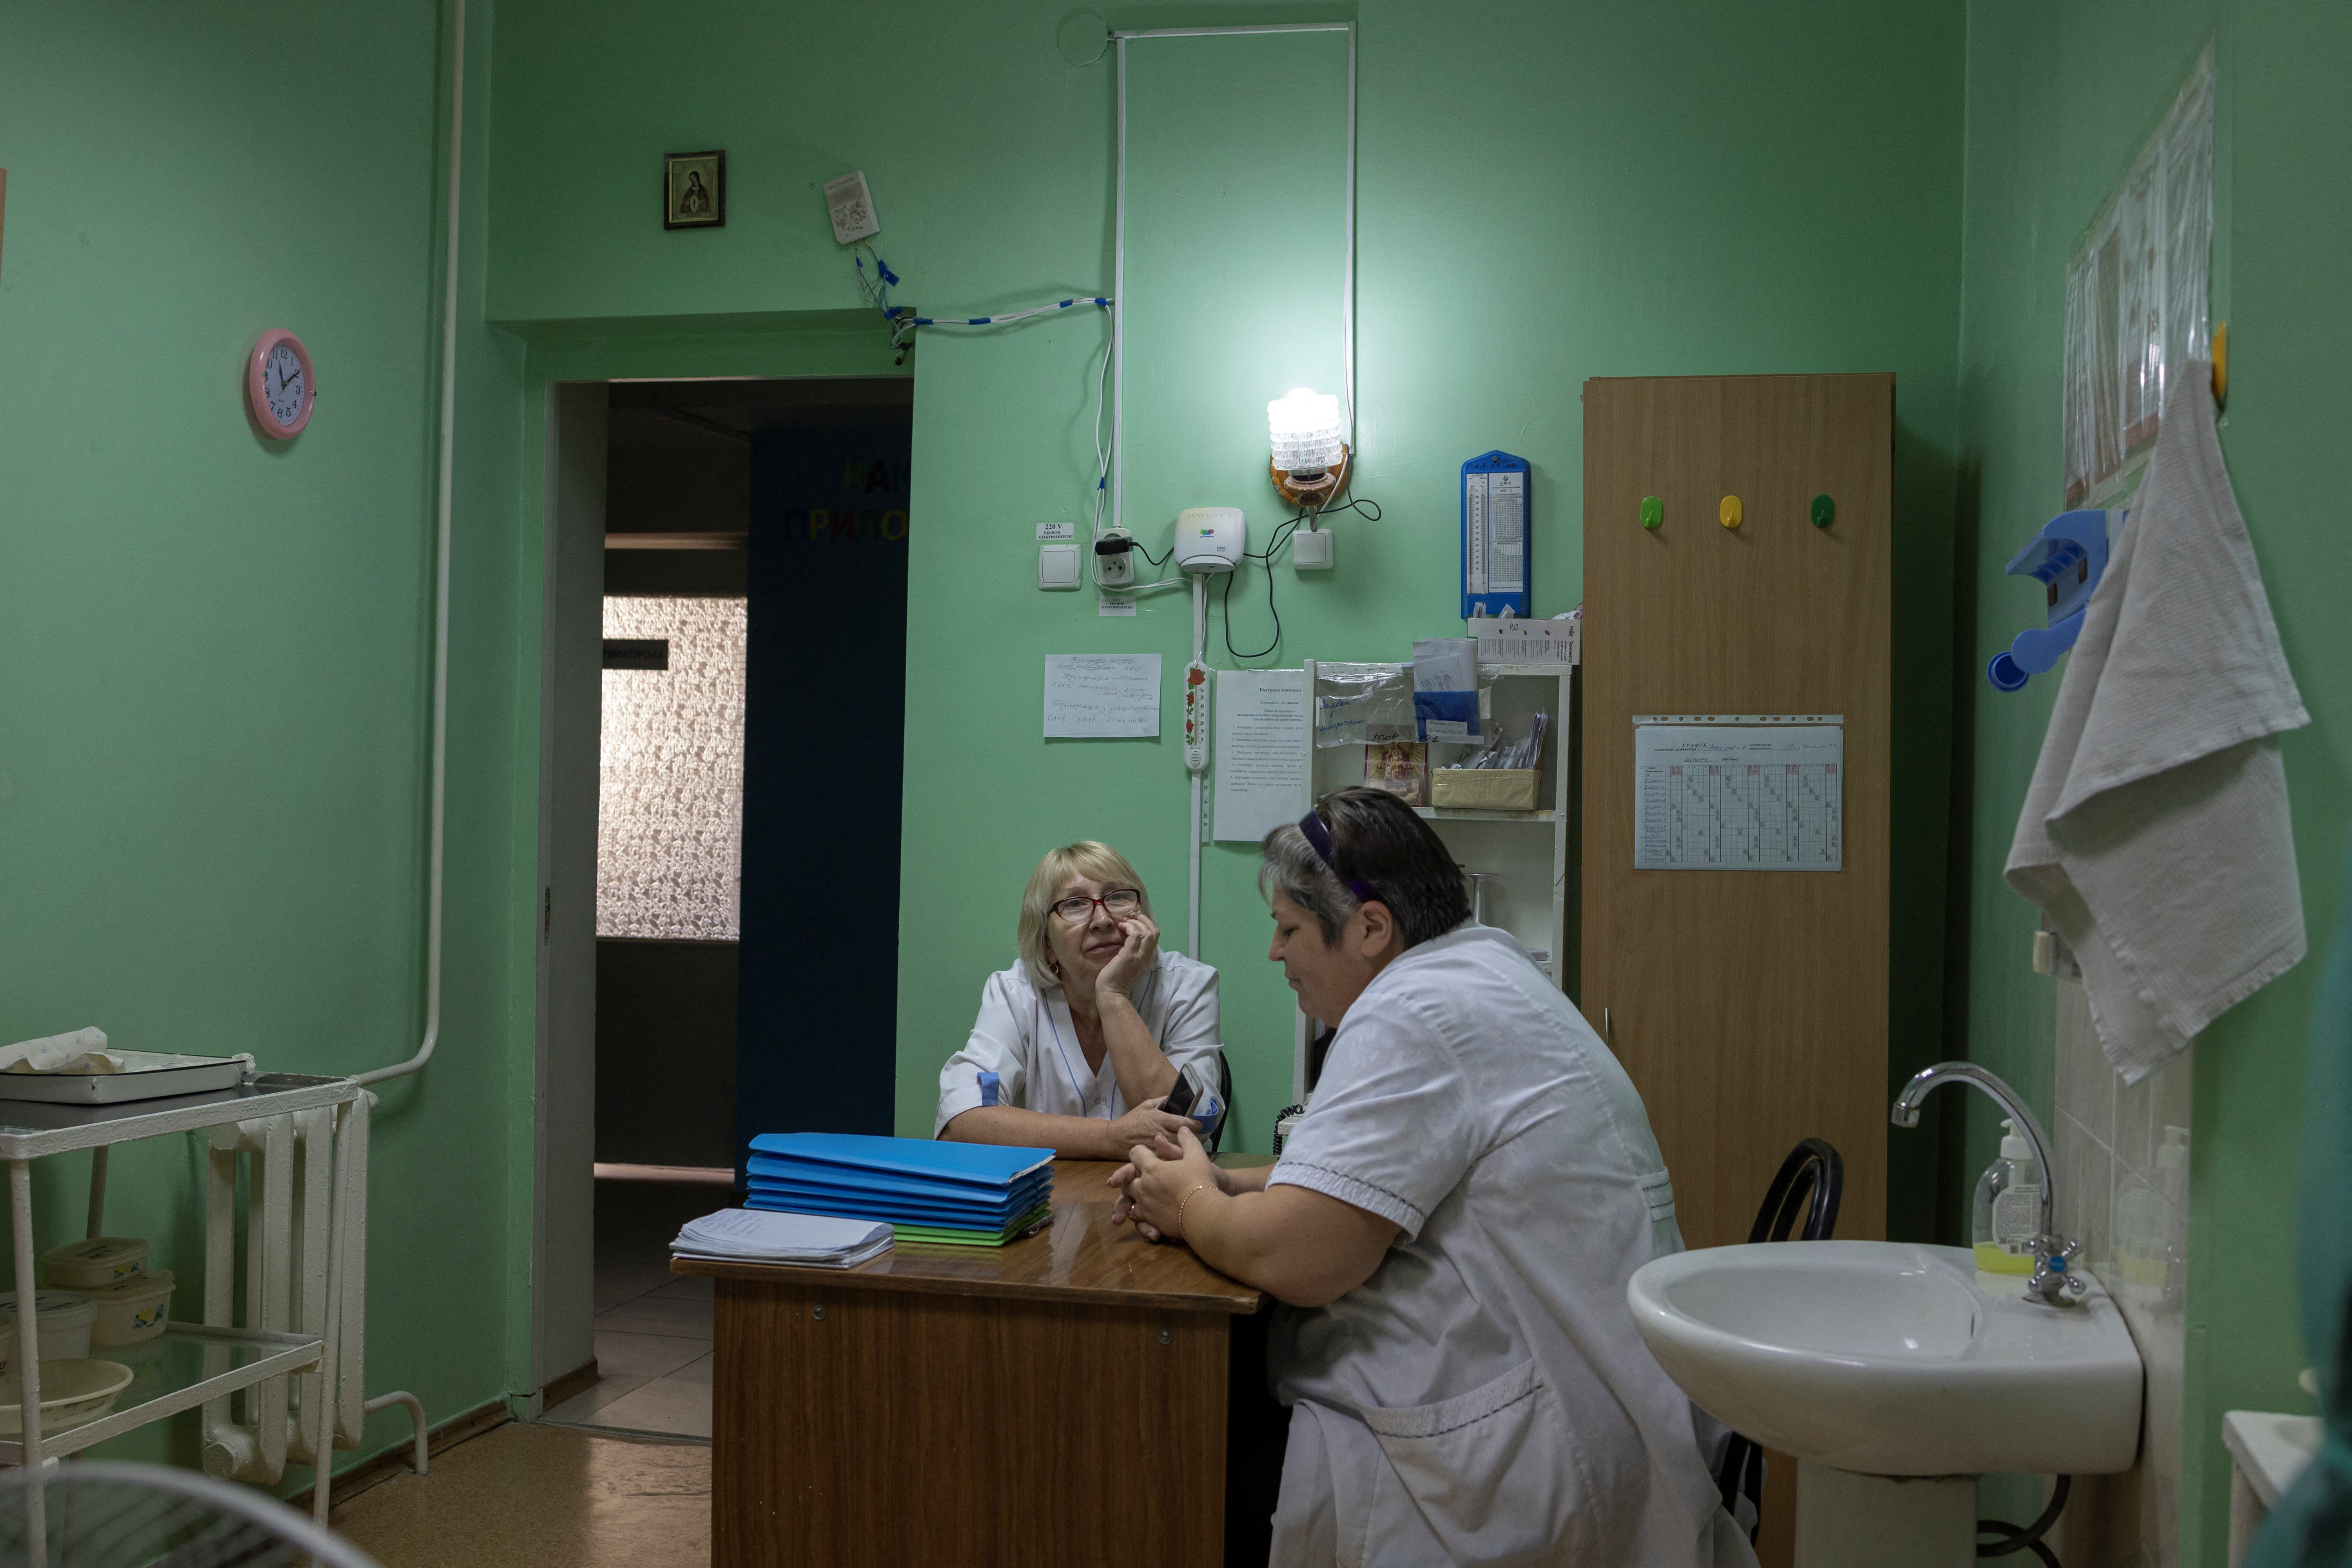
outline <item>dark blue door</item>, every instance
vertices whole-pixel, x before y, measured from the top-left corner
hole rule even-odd
[[[751,465],[736,1146],[739,1183],[748,1139],[767,1131],[823,1131],[888,1134],[892,1128],[908,522],[908,426],[756,431]]]

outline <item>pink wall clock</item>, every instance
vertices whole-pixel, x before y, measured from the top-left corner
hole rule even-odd
[[[317,389],[311,360],[300,340],[288,331],[274,329],[264,331],[249,358],[247,377],[247,394],[249,409],[264,434],[275,439],[290,439],[308,425],[315,402]]]

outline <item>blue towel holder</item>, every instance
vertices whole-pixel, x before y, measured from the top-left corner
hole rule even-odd
[[[2107,512],[2097,509],[2063,512],[2043,526],[2033,541],[2007,563],[2007,574],[2033,577],[2046,587],[2046,626],[2021,631],[2009,649],[1995,655],[1986,668],[1987,679],[1998,691],[2013,692],[2023,689],[2032,675],[2046,672],[2074,644],[2082,629],[2083,615],[2103,575],[2109,553]],[[2128,513],[2118,515],[2119,527]]]

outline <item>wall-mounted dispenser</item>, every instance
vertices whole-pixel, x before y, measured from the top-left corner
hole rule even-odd
[[[2046,672],[2074,644],[2082,629],[2083,615],[2104,573],[2110,548],[2110,528],[2119,531],[2128,516],[2126,510],[2083,510],[2064,512],[2045,524],[2032,542],[2007,563],[2007,574],[2033,577],[2046,587],[2046,628],[2020,632],[2009,650],[1995,655],[1987,666],[1987,679],[1996,689],[2011,693],[2023,689],[2032,675]]]

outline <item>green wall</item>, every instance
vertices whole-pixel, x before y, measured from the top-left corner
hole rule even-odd
[[[2053,1097],[2053,996],[2025,963],[2036,914],[2006,889],[2000,874],[2056,687],[2045,680],[2007,698],[1983,685],[1982,664],[2039,610],[2035,593],[2001,575],[2006,557],[2062,504],[2058,398],[2064,265],[2075,241],[2209,38],[2218,43],[2214,319],[2230,322],[2231,395],[2220,434],[2289,658],[2315,722],[2284,741],[2305,914],[2316,950],[2335,927],[2352,783],[2352,679],[2341,654],[2341,595],[2352,560],[2334,492],[2344,413],[2342,355],[2352,317],[2337,282],[2352,229],[2342,148],[2352,129],[2337,68],[2352,45],[2352,15],[2338,5],[2170,0],[2158,4],[1971,0],[1969,9],[1967,235],[1960,376],[1962,609],[1958,710],[1969,806],[1958,821],[1969,918],[1958,939],[1955,1026],[1971,1056],[2028,1088],[2045,1111]],[[2198,1044],[2188,1317],[2188,1471],[2183,1480],[2183,1562],[2219,1564],[2226,1554],[2229,1464],[2218,1436],[2228,1408],[2307,1409],[2293,1378],[2308,1356],[2294,1313],[2292,1225],[2301,1073],[2317,965],[2309,962],[2217,1022]],[[1991,1117],[1971,1107],[1969,1172],[1993,1157]]]
[[[1281,659],[1402,658],[1411,637],[1454,633],[1455,475],[1463,459],[1498,446],[1533,460],[1538,611],[1564,612],[1580,596],[1580,385],[1590,375],[1883,370],[1898,373],[1898,798],[1911,803],[1896,868],[1906,909],[1895,952],[1897,1073],[1935,1056],[1941,1008],[1963,33],[1960,7],[1827,3],[1765,9],[1722,0],[1646,7],[1500,4],[1463,11],[1385,0],[1364,4],[1104,5],[1114,27],[1337,18],[1360,21],[1359,492],[1388,508],[1382,523],[1340,521],[1338,571],[1302,579],[1280,566]],[[930,310],[982,312],[1109,286],[1113,131],[1111,63],[1069,67],[1055,44],[1064,5],[914,0],[856,7],[504,0],[499,12],[490,314],[512,321],[854,309],[854,269],[825,227],[818,185],[851,167],[867,174],[903,300]],[[1089,650],[1160,651],[1172,684],[1190,644],[1182,596],[1147,597],[1134,620],[1097,619],[1092,595],[1041,596],[1034,586],[1034,523],[1090,514],[1092,376],[1105,337],[1100,316],[1076,312],[992,334],[928,333],[918,351],[907,798],[898,1051],[899,1131],[928,1131],[938,1065],[968,1031],[982,976],[1010,961],[1017,893],[1042,849],[1083,836],[1123,847],[1181,926],[1186,786],[1176,741],[1045,744],[1036,731],[1042,654]],[[1243,1140],[1262,1148],[1288,1090],[1290,997],[1262,957],[1265,924],[1244,846],[1206,851],[1202,956],[1222,968]],[[1153,365],[1166,405],[1199,411],[1150,434],[1171,445],[1255,424],[1266,393],[1199,360]],[[729,150],[729,226],[721,232],[664,234],[654,205],[662,151]],[[1897,1143],[1898,1226],[1932,1226],[1933,1138]],[[1240,497],[1262,541],[1277,506],[1264,489]],[[1255,568],[1235,642],[1266,622]],[[1148,541],[1167,521],[1130,515]]]
[[[129,1048],[250,1053],[276,1071],[353,1073],[409,1056],[422,1034],[425,855],[446,20],[435,0],[259,13],[221,4],[16,7],[0,74],[0,160],[11,175],[0,293],[0,466],[11,478],[0,527],[0,1038],[97,1024]],[[511,758],[513,392],[489,344],[473,329],[463,336],[463,391],[479,410],[461,450],[478,458],[462,497],[454,650],[449,980],[440,1054],[425,1077],[384,1086],[373,1142],[368,1389],[416,1391],[436,1422],[509,1391],[498,1338],[512,1236],[500,1210],[478,1199],[508,1180],[507,1056],[515,996],[505,936],[504,799]],[[198,1316],[202,1156],[188,1139],[131,1145],[112,1163],[109,1229],[152,1237],[183,1282],[176,1310]],[[243,356],[267,326],[296,330],[313,353],[322,395],[310,429],[284,446],[253,435],[242,408]],[[79,1235],[87,1160],[70,1154],[35,1167],[42,1246]],[[374,1417],[371,1447],[392,1440],[404,1416]],[[122,1445],[158,1452],[153,1429]],[[484,837],[483,795],[501,805]],[[175,1438],[193,1460],[192,1422]]]

